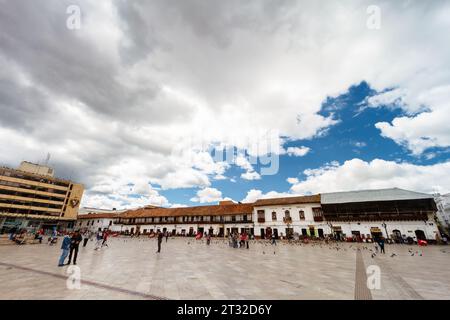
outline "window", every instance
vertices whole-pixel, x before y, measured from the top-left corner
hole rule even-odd
[[[313,212],[314,221],[320,221],[318,222],[323,221],[323,213],[321,208],[312,208]]]
[[[236,217],[234,214],[231,219],[232,222],[235,222],[236,221]]]
[[[305,220],[305,214],[303,210],[300,210],[299,213],[299,219],[301,220]]]
[[[290,217],[290,212],[291,211],[287,210],[285,211],[285,215],[283,219],[283,222],[287,224],[291,224],[292,222],[291,215]]]
[[[272,214],[272,221],[277,221],[277,215],[275,211],[273,211]]]
[[[257,212],[258,222],[262,223],[265,222],[265,211],[263,210],[258,210]]]

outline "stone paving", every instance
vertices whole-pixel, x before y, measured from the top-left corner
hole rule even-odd
[[[156,240],[145,238],[136,239],[122,238],[110,238],[109,247],[95,252],[93,242],[89,242],[86,248],[80,248],[78,263],[81,273],[81,289],[67,289],[68,267],[56,267],[60,252],[59,246],[38,245],[10,246],[0,246],[0,299],[356,299],[450,299],[450,246],[436,246],[422,247],[403,245],[386,245],[386,255],[371,256],[374,245],[344,243],[337,245],[290,245],[279,242],[277,246],[262,242],[252,242],[249,249],[234,249],[229,247],[227,242],[216,240],[208,247],[204,242],[185,238],[169,238],[168,242],[163,241],[161,254],[156,254]],[[381,271],[380,289],[365,290],[366,277],[361,270],[371,265],[378,265]],[[360,298],[357,292],[364,292]]]

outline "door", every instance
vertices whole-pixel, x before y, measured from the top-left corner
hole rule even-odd
[[[285,230],[286,234],[286,238],[288,239],[292,239],[293,237],[293,228],[286,228]]]
[[[278,229],[274,228],[273,231],[273,233],[275,237],[275,239],[278,239]]]
[[[318,231],[318,235],[320,238],[324,238],[324,236],[323,229],[319,228]]]
[[[260,229],[261,239],[265,239],[265,229],[263,228]]]
[[[416,230],[415,232],[417,240],[426,240],[426,237],[424,231],[420,230]]]

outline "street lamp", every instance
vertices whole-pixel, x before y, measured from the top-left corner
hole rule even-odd
[[[385,222],[383,222],[382,225],[385,229],[387,238],[389,238],[388,231],[387,230],[387,226]]]

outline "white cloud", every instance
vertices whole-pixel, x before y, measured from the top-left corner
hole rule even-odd
[[[299,182],[298,178],[292,177],[290,177],[286,179],[287,182],[291,184],[295,184]]]
[[[252,190],[248,191],[246,197],[241,201],[244,203],[252,203],[259,199],[266,199],[271,198],[284,197],[293,196],[293,195],[289,193],[283,192],[270,191],[264,194],[261,190],[254,189],[250,189]]]
[[[258,173],[254,171],[248,171],[242,174],[241,173],[241,178],[247,180],[257,180],[261,179],[261,175]]]
[[[221,143],[244,149],[253,138],[262,144],[267,140],[263,133],[275,131],[290,141],[312,138],[336,122],[319,114],[323,100],[347,91],[350,86],[365,80],[378,91],[396,87],[398,91],[371,99],[372,105],[393,101],[395,94],[402,96],[401,107],[410,111],[410,116],[377,125],[383,135],[405,145],[417,154],[433,146],[450,146],[450,132],[446,120],[449,114],[450,50],[448,36],[450,4],[442,1],[430,3],[420,2],[381,1],[382,23],[380,31],[366,29],[367,8],[371,0],[342,3],[327,1],[284,1],[280,3],[264,2],[209,1],[202,3],[180,1],[169,6],[163,1],[139,2],[129,5],[121,1],[111,2],[77,1],[86,15],[81,29],[74,32],[64,27],[65,4],[57,0],[47,0],[31,6],[24,0],[6,1],[0,10],[11,19],[0,19],[2,34],[0,49],[0,139],[9,143],[0,143],[0,163],[15,166],[22,160],[38,161],[50,151],[57,174],[85,183],[87,188],[86,200],[99,201],[94,195],[117,190],[144,177],[145,181],[162,188],[209,187],[213,177],[223,178],[228,166],[205,156],[197,145]],[[242,178],[257,179],[259,174],[247,166]],[[181,156],[176,150],[194,150],[194,155]],[[424,106],[429,107],[430,113],[413,115]]]
[[[257,180],[261,179],[261,178],[260,174],[255,171],[252,165],[246,157],[245,157],[241,154],[240,154],[236,157],[235,161],[235,165],[247,171],[245,173],[241,174],[241,178],[247,180]]]
[[[196,195],[196,197],[191,198],[190,201],[195,202],[205,203],[216,202],[222,200],[222,192],[215,188],[206,188],[199,190]]]
[[[353,145],[358,148],[362,148],[368,145],[364,142],[356,141],[358,142],[354,142]]]
[[[317,169],[309,169],[304,171],[306,179],[293,184],[290,191],[295,194],[317,193],[366,189],[388,188],[397,187],[422,192],[430,193],[437,192],[444,193],[450,191],[450,162],[446,162],[433,165],[424,166],[377,159],[367,162],[356,158],[351,160],[345,161],[342,165],[336,162]]]
[[[183,204],[173,204],[169,206],[171,207],[169,208],[181,208],[188,207],[187,205]]]
[[[300,147],[288,147],[286,151],[286,152],[289,156],[293,156],[300,157],[305,156],[310,150],[310,148],[308,147],[302,146]]]

